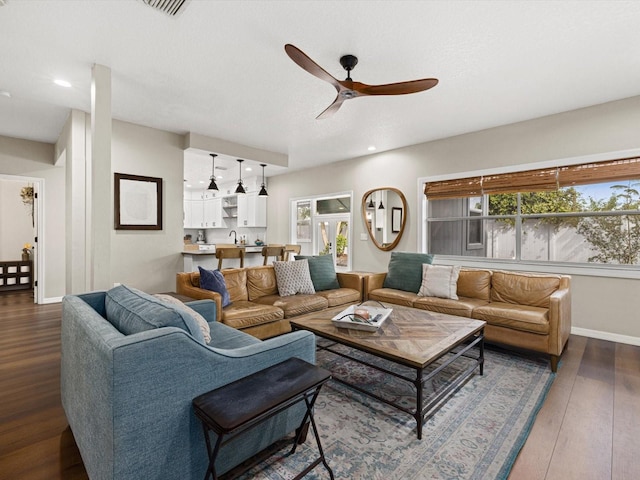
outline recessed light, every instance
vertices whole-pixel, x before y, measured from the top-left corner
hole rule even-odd
[[[11,93],[7,91],[0,90],[0,96],[5,96],[3,97],[11,98]]]
[[[203,181],[199,181],[200,184],[204,184],[206,182]]]
[[[246,167],[245,171],[252,171],[252,168],[250,167]]]
[[[376,149],[376,147],[372,145],[368,147],[368,151],[375,151]]]
[[[72,86],[71,83],[65,80],[61,79],[54,79],[54,83],[59,86],[67,88],[69,88]]]
[[[186,187],[190,188],[193,186],[191,184],[187,184]]]

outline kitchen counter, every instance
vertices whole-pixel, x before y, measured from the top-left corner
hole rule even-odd
[[[198,250],[183,250],[184,272],[198,271],[198,266],[208,269],[216,269],[218,263],[215,257],[215,245],[210,244],[206,245],[200,245],[200,248],[207,248]],[[255,266],[263,264],[263,258],[261,254],[263,246],[261,245],[250,244],[243,246],[238,246],[235,248],[244,248],[245,252],[245,266]],[[239,259],[225,259],[225,267],[228,262],[232,266],[239,267]]]

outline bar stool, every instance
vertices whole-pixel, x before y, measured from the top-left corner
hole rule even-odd
[[[300,254],[301,250],[301,245],[297,244],[286,244],[285,247],[285,256],[284,261],[289,261],[291,254]]]
[[[223,244],[216,244],[216,250],[215,254],[218,261],[218,270],[222,269],[223,258],[224,259],[240,258],[240,268],[244,268],[245,248],[240,247],[230,244],[229,245]]]
[[[272,256],[275,257],[275,260],[283,260],[285,255],[284,250],[285,250],[284,245],[271,244],[263,247],[262,250],[262,255],[264,258],[263,265],[267,265],[268,258]]]

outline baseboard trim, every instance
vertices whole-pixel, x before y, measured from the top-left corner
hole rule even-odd
[[[581,328],[576,327],[572,327],[571,334],[609,341],[626,344],[637,346],[640,346],[640,338],[631,336],[623,335],[600,331]]]
[[[43,304],[48,304],[59,303],[61,302],[63,297],[51,297],[47,298],[43,298],[42,303]]]

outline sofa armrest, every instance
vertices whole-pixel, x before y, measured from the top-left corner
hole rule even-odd
[[[365,299],[367,299],[370,292],[377,289],[383,288],[384,281],[386,277],[387,272],[382,272],[380,273],[373,273],[365,276],[364,281],[364,291]]]
[[[217,305],[215,301],[211,299],[205,300],[197,300],[184,303],[204,317],[207,322],[216,322],[217,316]]]
[[[188,273],[178,273],[176,277],[176,293],[198,300],[213,300],[216,304],[217,320],[221,321],[223,316],[222,303],[222,299],[219,293],[193,286],[191,283],[190,277]]]
[[[550,354],[559,356],[562,352],[571,332],[571,297],[569,277],[564,277],[566,280],[562,282],[565,286],[559,289],[550,296],[549,317],[549,344]]]
[[[339,284],[341,288],[348,288],[356,290],[362,295],[364,286],[363,283],[363,275],[358,273],[350,272],[337,272],[337,277]]]

